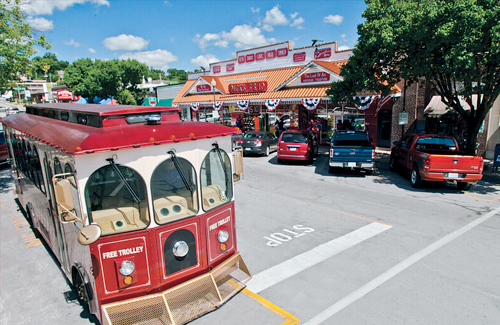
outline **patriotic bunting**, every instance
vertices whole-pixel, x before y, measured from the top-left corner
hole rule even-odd
[[[311,111],[312,110],[316,109],[316,108],[319,104],[321,100],[321,98],[303,98],[302,101],[303,105],[307,108],[306,109]]]
[[[385,105],[390,102],[391,102],[392,104],[393,100],[391,96],[384,96],[386,97],[379,98],[378,103],[377,101],[377,106],[375,116],[377,116],[379,112],[382,108]]]
[[[191,103],[191,109],[194,111],[198,111],[199,107],[200,107],[200,103]]]
[[[237,101],[237,104],[240,110],[245,111],[248,109],[249,104],[249,100],[241,100]]]
[[[273,111],[277,108],[280,103],[281,99],[269,99],[265,101],[265,106],[267,107],[268,111]]]
[[[373,100],[381,96],[377,95],[373,95],[375,96],[363,96],[365,97],[358,96],[359,99],[361,103],[358,105],[357,103],[356,106],[359,111],[360,110],[365,110],[369,108]],[[352,98],[355,99],[356,99],[356,97]]]
[[[217,111],[218,111],[222,108],[223,104],[223,102],[221,101],[217,101],[213,103],[213,108]]]

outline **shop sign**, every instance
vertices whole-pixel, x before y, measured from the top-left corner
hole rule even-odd
[[[408,123],[408,112],[399,112],[398,126],[399,125],[407,125]]]
[[[260,114],[260,107],[256,106],[250,106],[248,110],[248,113],[251,114]]]
[[[277,50],[277,56],[280,57],[286,57],[288,54],[288,48],[282,48]]]
[[[324,48],[322,49],[316,49],[314,56],[315,59],[325,59],[331,57],[331,48]]]
[[[301,62],[306,60],[306,54],[305,52],[302,52],[298,53],[294,53],[293,58],[293,62]]]
[[[229,87],[229,93],[233,94],[236,93],[248,93],[259,92],[263,92],[267,91],[267,82],[265,81],[261,81],[259,82],[255,82],[236,84],[230,84]]]
[[[239,56],[238,59],[238,63],[240,64],[245,63],[245,56]]]
[[[274,59],[276,56],[276,50],[269,50],[271,51],[267,51],[266,54],[266,59]]]
[[[208,92],[212,90],[212,87],[210,85],[206,84],[200,84],[202,85],[197,85],[196,90],[198,92]]]
[[[58,90],[57,93],[57,99],[62,100],[68,100],[73,99],[73,95],[70,91],[66,90]]]
[[[220,73],[221,71],[221,67],[219,66],[214,66],[213,69],[213,73]]]
[[[317,72],[315,73],[306,73],[301,75],[301,82],[303,83],[318,82],[329,81],[330,79],[330,74],[329,74],[325,72]]]
[[[254,54],[247,54],[245,58],[246,62],[253,62],[254,60]]]
[[[235,64],[233,63],[226,65],[226,72],[230,72],[234,71],[235,67]]]
[[[260,53],[256,53],[256,59],[257,61],[261,61],[265,59],[265,52],[258,52]]]

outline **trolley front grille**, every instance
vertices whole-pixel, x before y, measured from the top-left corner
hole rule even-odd
[[[222,304],[242,289],[251,278],[250,274],[240,254],[238,253],[208,273],[172,288],[162,293],[128,300],[102,306],[103,312],[103,324],[116,325],[129,325],[133,324],[148,325],[159,324],[172,325],[181,324]]]

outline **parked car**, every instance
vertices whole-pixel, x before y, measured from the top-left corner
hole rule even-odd
[[[364,170],[369,174],[373,173],[375,156],[375,149],[371,142],[366,132],[362,131],[336,131],[332,137],[330,145],[329,172],[332,173],[335,167],[336,168]]]
[[[396,141],[391,151],[390,161],[389,166],[391,170],[401,169],[406,172],[410,172],[410,179],[412,187],[420,187],[426,181],[455,181],[459,190],[468,190],[475,183],[482,178],[482,174],[484,166],[483,158],[479,156],[466,155],[460,152],[457,141],[453,137],[433,134],[419,135],[414,135],[405,136],[401,142]]]
[[[243,154],[251,154],[249,153],[257,154],[261,154],[267,156],[269,155],[271,151],[276,151],[278,146],[278,140],[275,135],[269,132],[265,131],[250,131],[245,134],[242,139],[238,140],[237,145],[243,147]]]
[[[281,133],[279,141],[277,155],[278,163],[281,163],[285,160],[300,160],[312,163],[314,157],[318,156],[319,152],[319,144],[317,139],[313,132],[302,130],[289,130]]]
[[[7,146],[4,135],[3,130],[0,130],[0,165],[7,163],[9,158]]]

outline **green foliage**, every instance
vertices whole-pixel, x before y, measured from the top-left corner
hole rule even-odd
[[[46,49],[50,49],[51,45],[46,40],[45,35],[35,36],[30,25],[23,21],[26,17],[19,7],[21,1],[17,0],[2,0],[0,3],[0,86],[4,86],[10,80],[19,80],[18,75],[26,74],[30,68],[30,57],[36,53],[35,46],[39,46]]]
[[[44,79],[48,80],[57,81],[58,77],[57,71],[64,70],[70,64],[66,61],[59,61],[54,53],[46,52],[43,57],[38,56],[34,57],[31,61],[31,69],[28,75],[33,79]]]
[[[129,90],[125,89],[121,91],[120,91],[117,96],[116,99],[119,104],[124,105],[137,105],[137,102],[134,96]]]
[[[358,26],[359,39],[353,55],[342,69],[341,74],[344,78],[343,82],[334,83],[328,93],[335,102],[340,98],[353,96],[356,92],[371,91],[383,94],[388,94],[392,86],[404,79],[411,83],[423,78],[431,82],[445,104],[453,108],[468,121],[468,143],[476,144],[477,134],[487,114],[500,92],[500,2],[496,0],[405,0],[367,0],[368,7],[362,15],[366,20],[364,24]],[[472,111],[465,111],[459,101],[458,96],[464,96]],[[478,102],[472,102],[472,94],[483,94]],[[475,146],[469,146],[468,151],[475,152]]]
[[[181,83],[186,82],[187,80],[187,73],[183,70],[172,69],[168,69],[166,72],[170,74],[166,77],[170,80],[176,80]]]

